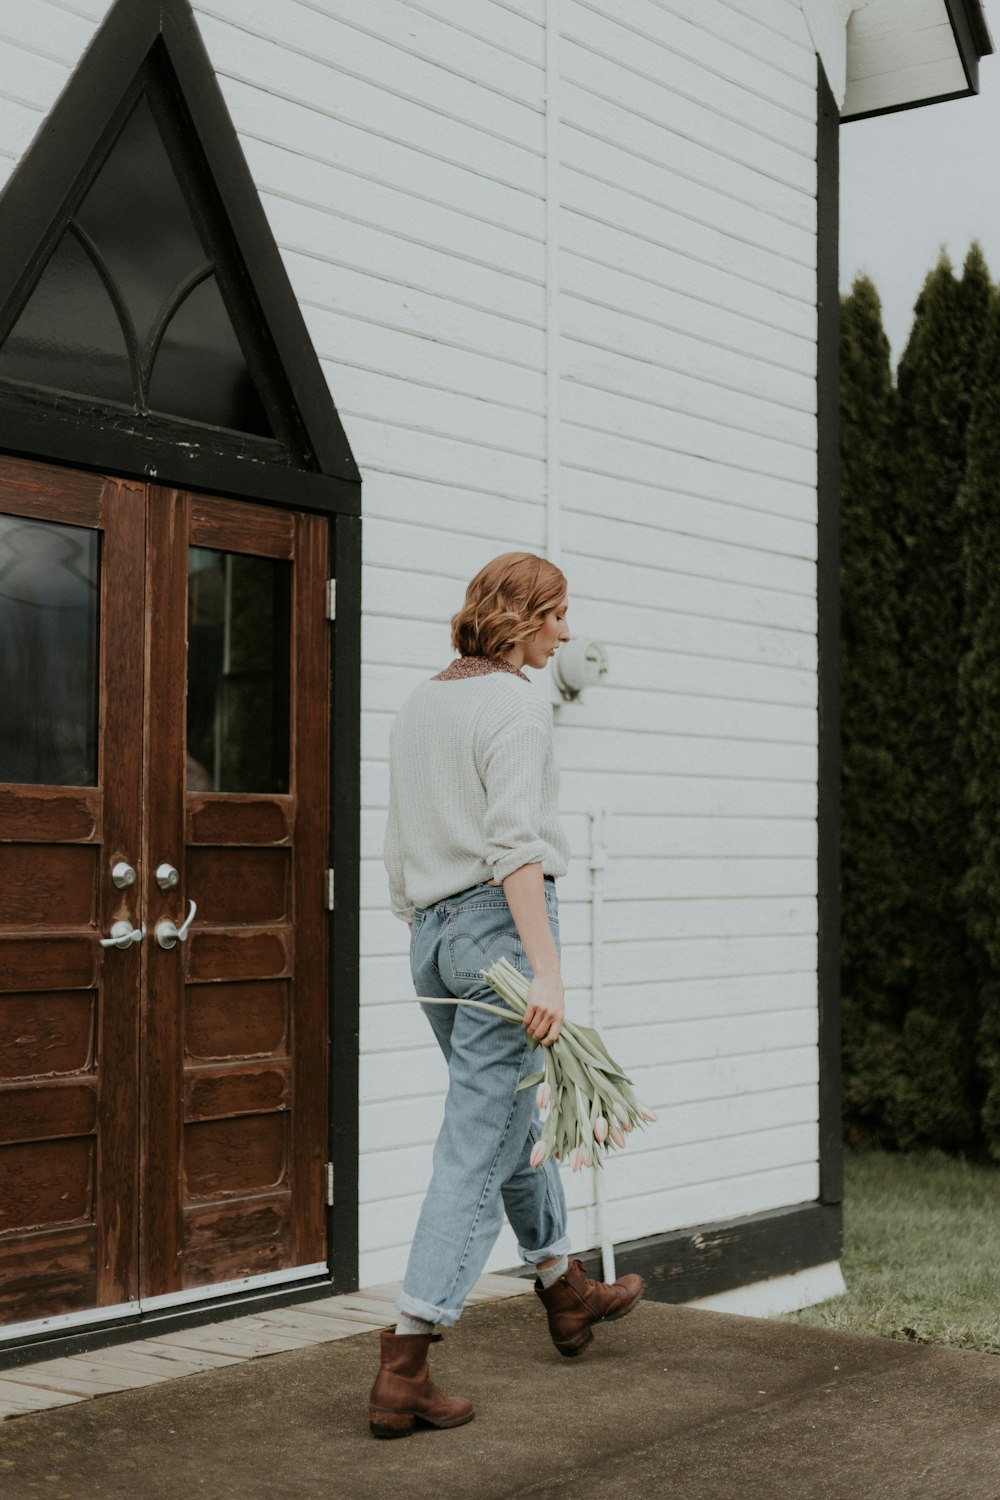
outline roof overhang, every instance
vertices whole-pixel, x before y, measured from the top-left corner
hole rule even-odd
[[[842,120],[857,119],[978,93],[978,60],[995,50],[980,0],[863,0],[852,7],[846,31],[846,86],[841,112]]]

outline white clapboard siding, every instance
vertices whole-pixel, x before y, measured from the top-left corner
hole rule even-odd
[[[728,279],[723,284],[730,307],[710,298],[696,270],[659,254],[653,255],[596,223],[591,236],[564,254],[562,323],[566,335],[645,358],[651,344],[668,368],[691,369],[704,379],[717,372],[729,384],[745,366],[724,358],[728,352],[748,356],[758,368],[758,379],[768,385],[787,370],[806,382],[814,380],[815,340],[811,328],[795,334],[774,326],[762,316],[772,309],[758,300],[752,288],[741,299]],[[700,346],[704,348],[701,360],[693,355]]]
[[[360,1276],[369,1283],[399,1278],[429,1172],[447,1072],[411,990],[405,926],[389,914],[381,850],[388,799],[388,728],[407,692],[450,660],[449,623],[471,574],[502,549],[546,547],[547,458],[557,437],[559,531],[574,633],[606,644],[607,683],[556,709],[556,744],[572,869],[559,888],[569,1011],[586,1021],[599,1004],[601,1030],[661,1119],[608,1168],[608,1220],[619,1242],[806,1201],[817,1195],[816,130],[816,61],[798,0],[561,0],[557,256],[547,253],[546,0],[196,0],[195,12],[295,293],[363,475]],[[109,0],[36,0],[0,8],[0,181],[20,158],[108,8]],[[592,994],[591,813],[607,811],[601,994]],[[573,1242],[582,1251],[598,1240],[591,1173],[566,1177]],[[939,65],[927,34],[902,61],[917,71]],[[517,1249],[505,1230],[490,1266],[512,1265]],[[884,55],[874,46],[867,75],[876,88]]]

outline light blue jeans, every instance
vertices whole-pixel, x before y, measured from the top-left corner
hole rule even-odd
[[[449,1067],[449,1082],[443,1122],[434,1150],[432,1180],[422,1207],[397,1308],[402,1313],[447,1327],[457,1323],[466,1297],[481,1273],[501,1229],[504,1211],[516,1234],[521,1261],[533,1265],[569,1251],[565,1200],[557,1166],[550,1161],[534,1169],[528,1159],[541,1131],[534,1088],[516,1092],[518,1081],[541,1068],[523,1028],[466,1005],[423,1006]],[[501,885],[483,884],[415,912],[409,957],[417,996],[484,1000],[503,1005],[479,974],[502,956],[530,978],[531,974]],[[545,897],[552,931],[558,947],[558,909],[554,881],[545,880]]]

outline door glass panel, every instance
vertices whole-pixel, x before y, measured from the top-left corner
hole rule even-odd
[[[187,790],[284,794],[289,788],[290,596],[290,562],[194,547],[189,550],[187,730]]]
[[[99,536],[94,530],[0,514],[0,782],[51,785],[89,786],[97,783],[99,572]]]

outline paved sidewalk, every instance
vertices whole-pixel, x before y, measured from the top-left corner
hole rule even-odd
[[[552,1350],[536,1300],[530,1294],[475,1305],[432,1355],[435,1374],[445,1388],[474,1399],[478,1417],[466,1427],[381,1443],[368,1437],[366,1400],[375,1365],[377,1338],[368,1332],[15,1419],[0,1426],[0,1492],[6,1500],[174,1500],[180,1495],[225,1500],[604,1500],[996,1500],[1000,1493],[1000,1359],[647,1302],[622,1322],[600,1328],[586,1355],[565,1361]]]

